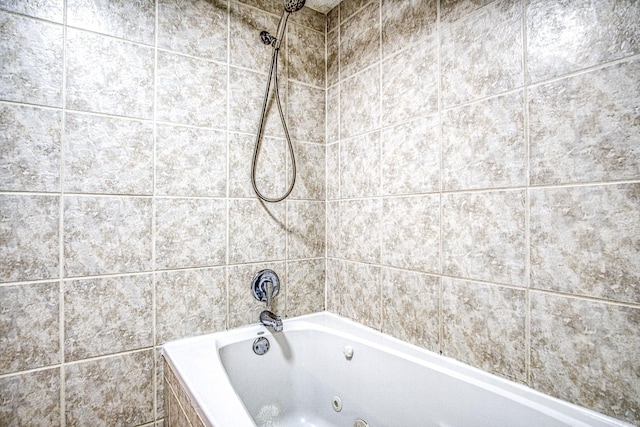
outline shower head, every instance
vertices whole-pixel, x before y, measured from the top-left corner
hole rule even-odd
[[[287,12],[296,12],[303,8],[306,0],[284,0],[284,7]]]

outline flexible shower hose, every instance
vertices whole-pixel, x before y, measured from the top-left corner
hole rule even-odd
[[[279,202],[287,198],[293,190],[296,179],[296,165],[293,145],[288,130],[279,95],[278,72],[278,56],[280,48],[280,40],[274,39],[272,57],[270,70],[265,92],[263,104],[253,153],[251,173],[251,180],[253,188],[257,196],[262,200],[266,202],[273,203]],[[290,184],[285,193],[281,196],[272,198],[266,196],[258,189],[256,181],[256,175],[257,163],[261,146],[266,113],[270,92],[272,79],[274,82],[274,90],[277,107],[283,128],[292,162],[292,176]],[[278,36],[282,37],[290,12],[285,11],[282,16],[278,28]]]

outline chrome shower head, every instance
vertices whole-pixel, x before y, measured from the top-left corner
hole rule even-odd
[[[287,12],[296,12],[303,8],[306,0],[284,0],[284,7]]]

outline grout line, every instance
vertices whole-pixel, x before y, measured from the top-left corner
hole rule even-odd
[[[59,287],[59,303],[60,315],[59,319],[60,377],[60,423],[61,427],[66,427],[66,380],[65,357],[65,323],[64,282],[64,266],[65,262],[64,251],[64,241],[65,235],[64,231],[65,179],[65,168],[66,120],[67,116],[66,103],[66,97],[67,89],[66,85],[67,75],[67,56],[68,52],[67,45],[67,39],[68,1],[63,0],[63,29],[62,82],[62,123],[60,145],[60,185],[59,210],[60,214],[59,223],[59,278],[60,282]]]
[[[441,2],[437,0],[436,9],[436,36],[437,40],[436,45],[438,90],[437,94],[439,157],[439,187],[438,189],[439,201],[439,272],[441,275],[439,282],[438,321],[438,339],[439,353],[444,355],[444,281],[442,277],[444,270],[444,244],[443,225],[444,213],[443,200],[444,160],[442,113],[442,66],[441,49],[442,33],[441,10]]]
[[[226,175],[227,174],[225,206],[225,218],[226,222],[225,237],[225,270],[224,274],[225,280],[225,321],[224,328],[228,331],[230,324],[230,284],[229,286],[230,276],[229,268],[230,262],[230,231],[231,189],[231,154],[230,105],[231,59],[231,2],[227,2],[227,30],[226,75],[226,143],[227,157],[226,161],[227,167]]]
[[[152,118],[153,122],[152,135],[153,140],[152,165],[152,196],[151,203],[152,207],[151,230],[151,257],[152,271],[151,275],[152,285],[152,305],[151,309],[152,315],[152,344],[154,349],[153,354],[152,385],[153,383],[153,416],[154,422],[158,420],[158,381],[157,376],[158,364],[156,346],[158,345],[157,334],[158,330],[157,325],[157,290],[158,284],[156,271],[157,267],[156,239],[157,225],[156,221],[157,213],[157,171],[158,127],[157,121],[158,115],[158,55],[159,19],[159,2],[155,0],[154,33],[154,59],[153,82],[153,107]]]

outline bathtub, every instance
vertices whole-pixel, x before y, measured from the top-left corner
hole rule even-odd
[[[545,395],[528,388],[393,338],[331,313],[324,312],[285,320],[283,332],[273,333],[261,325],[252,325],[228,331],[171,342],[164,345],[165,373],[174,379],[164,386],[183,396],[183,409],[199,419],[191,424],[219,427],[289,427],[298,426],[331,427],[335,426],[378,427],[472,427],[613,426],[632,426],[626,423]],[[254,353],[254,341],[263,337],[269,341],[269,350],[261,356]],[[165,419],[172,426],[165,408]]]

